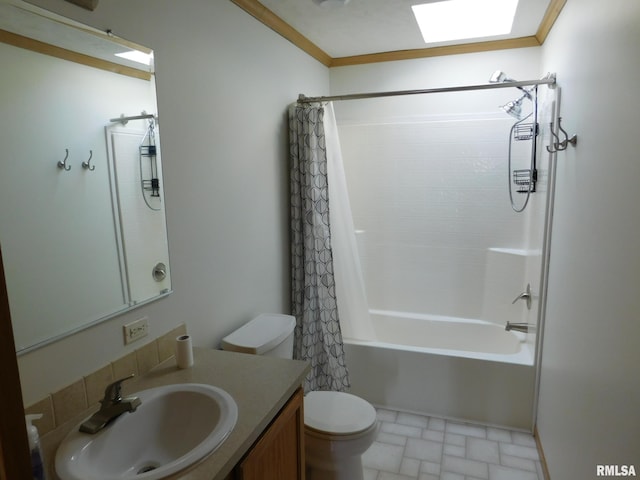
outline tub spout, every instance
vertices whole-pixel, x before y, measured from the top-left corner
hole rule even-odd
[[[513,330],[525,333],[534,332],[535,332],[535,325],[526,323],[512,323],[508,321],[507,322],[505,328],[506,331],[510,331]]]

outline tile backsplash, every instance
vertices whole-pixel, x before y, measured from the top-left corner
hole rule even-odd
[[[44,435],[71,419],[79,413],[96,404],[103,398],[105,387],[117,379],[123,378],[131,374],[142,375],[148,372],[160,363],[175,355],[175,338],[180,335],[186,334],[186,326],[182,324],[148,344],[143,345],[138,349],[114,361],[92,373],[57,391],[52,393],[43,399],[25,408],[25,414],[42,413],[43,418],[34,422],[40,434]]]

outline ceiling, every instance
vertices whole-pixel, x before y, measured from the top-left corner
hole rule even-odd
[[[506,35],[431,44],[424,43],[411,9],[411,5],[441,0],[350,0],[342,6],[338,0],[331,0],[322,6],[312,0],[230,0],[327,66],[338,66],[469,52],[541,45],[566,0],[519,0],[512,32]],[[47,18],[29,10],[35,8],[16,0],[0,0],[0,29],[22,34],[64,48],[79,51],[77,45],[83,45],[85,54],[136,69],[141,66],[113,56],[113,48],[121,49],[124,41],[84,27],[68,28],[65,21]]]
[[[282,24],[278,29],[278,22],[284,22],[285,26],[291,28],[331,60],[380,54],[384,52],[426,52],[426,50],[463,45],[493,44],[497,46],[513,39],[528,39],[529,46],[542,43],[539,34],[545,23],[552,23],[564,4],[563,0],[519,0],[512,32],[506,35],[432,44],[425,44],[411,10],[411,5],[432,2],[440,0],[351,0],[343,5],[336,1],[330,1],[320,6],[312,0],[231,0],[275,30],[283,33]],[[258,12],[260,8],[267,13]]]

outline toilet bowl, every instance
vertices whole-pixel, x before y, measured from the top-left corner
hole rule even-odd
[[[307,468],[307,480],[363,480],[363,471],[361,455],[373,444],[377,431],[376,411],[368,402],[354,395],[341,392],[316,391],[306,394],[304,404],[305,430],[305,453]]]
[[[376,410],[367,401],[354,395],[342,392],[324,391],[308,392],[304,399],[306,480],[363,480],[363,473],[361,456],[373,443],[377,430]],[[222,346],[224,350],[285,358],[293,358],[293,337],[295,325],[295,318],[289,315],[275,314],[262,314],[222,339]]]

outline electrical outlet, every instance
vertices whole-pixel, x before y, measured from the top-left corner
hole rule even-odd
[[[123,326],[124,334],[124,341],[125,345],[129,344],[142,338],[148,335],[148,318],[149,317],[145,316],[141,318]]]

